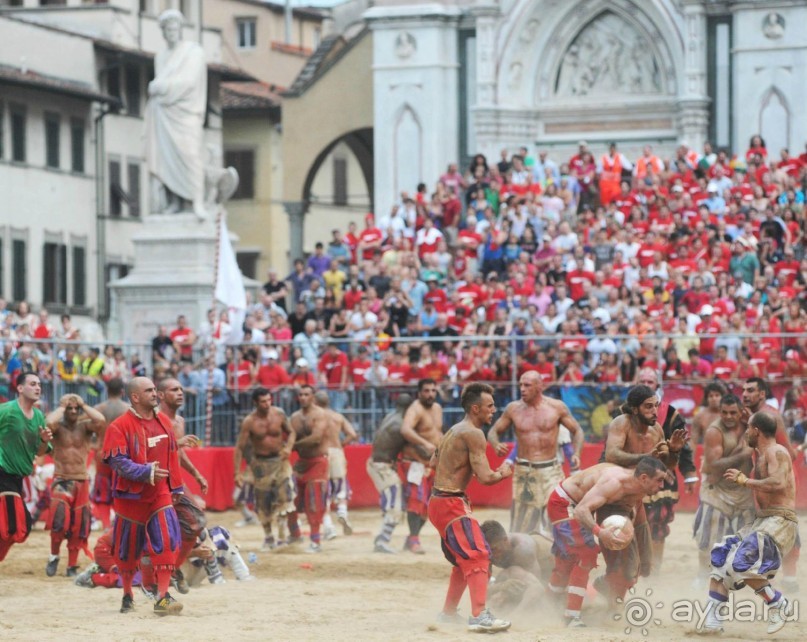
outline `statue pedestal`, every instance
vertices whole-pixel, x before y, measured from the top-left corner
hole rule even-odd
[[[135,264],[133,270],[125,277],[109,283],[112,296],[111,307],[112,314],[108,327],[110,338],[121,341],[150,342],[157,334],[158,326],[165,325],[170,329],[175,328],[177,316],[185,315],[191,328],[198,331],[212,302],[216,256],[216,220],[201,221],[192,213],[154,214],[147,217],[142,228],[132,239],[135,250]]]

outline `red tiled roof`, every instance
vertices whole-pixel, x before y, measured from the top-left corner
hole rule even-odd
[[[264,110],[280,107],[281,99],[280,92],[283,88],[263,82],[253,81],[255,82],[224,82],[221,86],[221,93],[222,105],[225,110]]]

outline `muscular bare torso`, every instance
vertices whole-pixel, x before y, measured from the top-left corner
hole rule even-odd
[[[416,400],[406,412],[414,414],[414,430],[424,439],[430,442],[436,447],[440,445],[443,438],[442,430],[443,418],[443,410],[439,404],[435,403],[429,408],[424,407],[420,401]],[[430,458],[426,456],[414,445],[407,442],[402,451],[402,456],[407,459],[412,459],[427,464]]]
[[[328,451],[327,442],[325,436],[327,429],[327,418],[323,409],[313,406],[305,410],[302,409],[295,412],[291,417],[291,427],[295,431],[297,440],[294,447],[302,458],[309,458],[327,455]],[[300,443],[304,438],[311,436],[317,424],[322,431],[322,438],[316,443]]]
[[[67,426],[63,421],[53,435],[53,456],[55,467],[55,479],[88,480],[87,463],[91,440],[93,434],[89,429],[91,422],[86,419],[79,419],[74,426]]]
[[[278,408],[271,407],[266,417],[262,417],[255,412],[251,413],[244,421],[248,422],[249,448],[252,455],[267,457],[275,456],[279,454],[284,445],[285,435],[283,428],[285,420],[285,413]]]
[[[531,573],[537,577],[540,577],[540,568],[537,562],[537,546],[535,541],[532,536],[520,533],[512,533],[508,535],[511,546],[508,554],[491,558],[491,562],[495,565],[501,568],[509,568],[513,566],[519,567]]]
[[[718,431],[722,438],[722,451],[716,459],[719,459],[730,455],[735,454],[741,450],[744,444],[741,442],[744,431],[744,427],[740,426],[733,430],[729,430],[724,427],[721,420],[718,419],[706,428],[709,431]],[[705,477],[707,482],[713,485],[721,485],[726,483],[723,477],[724,469],[706,473]],[[748,450],[748,458],[741,464],[734,466],[746,475],[750,475],[753,465],[750,448]],[[706,454],[704,457],[704,465],[708,463]]]
[[[720,419],[720,412],[711,410],[707,407],[703,407],[695,416],[692,421],[692,428],[690,438],[690,444],[693,445],[702,443],[705,435],[706,429],[716,421]]]
[[[437,455],[437,462],[434,483],[434,487],[441,490],[451,492],[464,492],[473,474],[469,453],[469,448],[465,441],[466,435],[477,435],[482,439],[484,448],[484,433],[469,422],[463,421],[451,428],[442,438]]]
[[[601,489],[607,504],[633,508],[642,500],[643,494],[636,484],[632,471],[616,465],[608,463],[601,463],[575,473],[561,483],[563,489],[575,503],[579,503],[587,493],[597,486]]]
[[[522,401],[515,401],[508,406],[505,412],[508,413],[514,427],[519,457],[531,461],[545,461],[553,459],[557,456],[557,444],[560,422],[564,406],[555,400],[543,396],[536,406],[529,405]]]
[[[327,424],[324,441],[325,441],[326,448],[341,448],[342,445],[340,437],[342,430],[342,423],[345,419],[340,414],[335,411],[328,409],[322,409],[326,417]]]
[[[774,459],[780,469],[784,469],[786,482],[784,488],[780,490],[768,490],[758,487],[753,488],[755,500],[759,509],[778,508],[784,508],[795,509],[795,500],[796,484],[794,471],[791,458],[786,448],[778,444],[773,444],[764,451],[757,454],[754,470],[754,479],[766,479],[769,475],[769,459]]]

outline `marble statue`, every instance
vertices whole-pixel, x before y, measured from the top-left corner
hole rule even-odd
[[[159,15],[159,23],[168,48],[156,55],[155,62],[155,76],[148,86],[148,100],[146,110],[146,158],[151,179],[152,199],[152,211],[156,213],[178,213],[190,209],[201,219],[206,218],[205,199],[205,173],[203,131],[207,100],[207,69],[204,52],[199,44],[181,38],[183,16],[178,10],[168,10]]]

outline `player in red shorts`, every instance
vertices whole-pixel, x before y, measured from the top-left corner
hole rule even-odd
[[[595,536],[606,546],[620,541],[611,529],[601,529],[594,518],[594,512],[606,504],[623,506],[629,511],[643,511],[642,497],[658,492],[666,477],[667,469],[661,461],[650,455],[641,459],[634,470],[607,463],[599,464],[575,473],[558,485],[549,497],[547,508],[548,517],[552,524],[553,540],[552,554],[556,557],[548,589],[556,595],[567,594],[565,615],[569,628],[584,626],[580,616],[590,571],[597,566],[599,548]]]
[[[92,435],[101,431],[106,425],[104,417],[99,411],[89,406],[77,394],[66,394],[60,400],[60,406],[47,416],[46,421],[53,435],[55,473],[51,489],[51,500],[48,524],[51,531],[51,552],[46,567],[46,574],[51,577],[56,573],[59,561],[59,555],[62,542],[67,539],[68,559],[67,577],[78,575],[78,555],[81,550],[85,550],[89,556],[88,540],[91,524],[90,489],[86,464]]]
[[[486,441],[482,428],[491,422],[495,409],[492,386],[476,382],[464,386],[461,397],[461,404],[466,414],[463,420],[447,432],[432,459],[436,471],[428,511],[429,519],[441,536],[444,555],[453,566],[446,598],[440,619],[447,622],[458,621],[457,607],[467,585],[470,593],[472,613],[468,620],[468,630],[474,632],[495,632],[508,630],[510,622],[495,618],[486,607],[487,588],[490,571],[490,551],[479,524],[473,516],[469,502],[465,494],[466,488],[473,475],[481,484],[492,485],[512,475],[510,463],[506,461],[495,471],[490,468],[486,455]]]
[[[101,522],[104,529],[108,529],[111,523],[112,489],[112,469],[103,460],[100,446],[95,453],[95,477],[90,497],[93,507],[93,515]],[[105,417],[105,427],[128,411],[129,405],[123,400],[124,384],[120,378],[114,378],[107,382],[107,400],[93,407]],[[98,444],[102,445],[104,440],[104,430],[98,433]]]
[[[154,569],[158,590],[158,598],[153,610],[158,615],[178,614],[183,606],[167,593],[181,540],[180,526],[173,506],[172,494],[183,491],[178,454],[178,446],[170,419],[156,410],[158,403],[157,389],[152,381],[144,377],[136,377],[127,386],[127,393],[132,407],[107,428],[103,448],[103,459],[115,472],[113,494],[113,505],[116,515],[113,527],[113,547],[116,564],[121,575],[124,593],[121,609],[122,614],[134,610],[132,588],[133,578],[142,556],[147,553]]]

